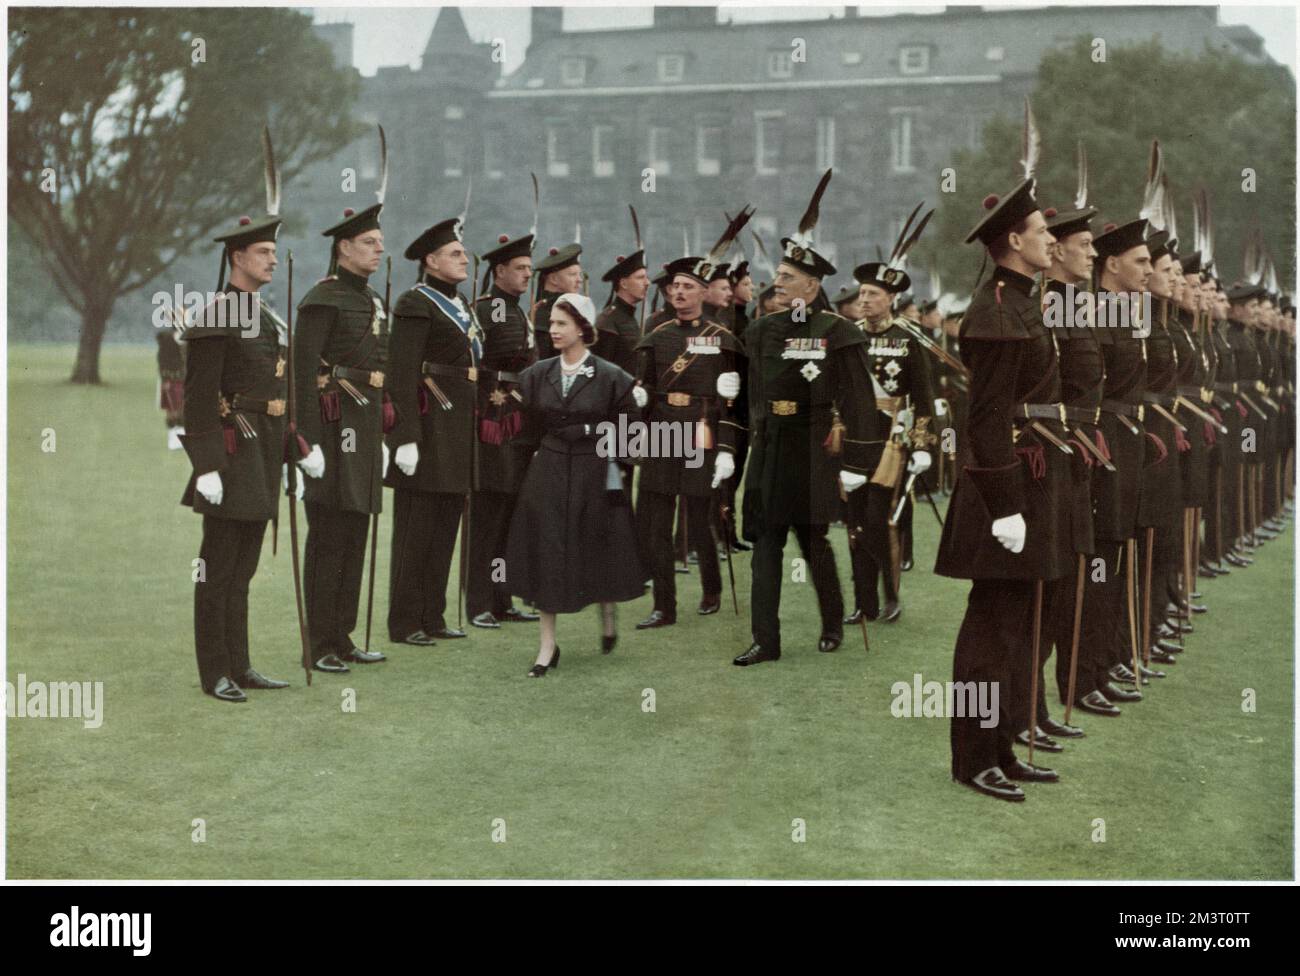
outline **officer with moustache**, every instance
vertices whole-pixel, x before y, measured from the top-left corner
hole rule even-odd
[[[468,255],[463,243],[461,219],[453,217],[433,225],[408,246],[403,257],[417,263],[420,275],[416,286],[403,293],[395,305],[391,354],[391,391],[398,410],[398,423],[389,436],[394,462],[384,483],[395,489],[389,596],[388,630],[391,641],[428,647],[436,639],[464,638],[465,632],[446,624],[446,593],[458,525],[466,509],[466,495],[475,488],[478,441],[475,419],[483,347],[480,329],[457,287],[468,278]]]
[[[532,451],[517,439],[524,425],[518,374],[537,359],[532,326],[519,304],[532,276],[531,250],[534,238],[531,234],[512,240],[503,233],[496,248],[482,256],[488,267],[484,280],[485,292],[476,305],[475,317],[484,334],[478,381],[478,422],[476,426],[479,482],[471,497],[466,610],[474,627],[498,629],[501,622],[533,622],[539,615],[514,607],[505,571],[505,549],[511,517]]]

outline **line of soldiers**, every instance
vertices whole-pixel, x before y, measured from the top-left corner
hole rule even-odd
[[[1199,201],[1195,247],[1179,252],[1170,214],[1150,185],[1141,217],[1092,230],[1097,211],[1080,198],[1070,210],[1040,209],[1029,174],[1009,195],[985,199],[987,212],[966,240],[983,245],[994,268],[975,293],[959,329],[960,356],[971,372],[955,484],[935,572],[973,582],[953,657],[956,689],[1000,688],[998,722],[984,722],[974,708],[957,708],[952,721],[952,776],[982,793],[1012,802],[1026,799],[1019,782],[1057,782],[1057,771],[1033,763],[1034,750],[1056,753],[1085,733],[1070,723],[1073,708],[1113,719],[1180,660],[1193,615],[1206,612],[1195,583],[1251,564],[1250,550],[1276,536],[1289,512],[1294,460],[1294,311],[1289,300],[1256,279],[1225,288],[1214,273],[1207,201]],[[1063,722],[1049,716],[1042,667],[1053,647]],[[1016,743],[1029,747],[1028,762],[1013,752]]]
[[[888,259],[855,267],[853,288],[835,297],[854,319],[833,312],[822,283],[836,272],[812,241],[827,171],[751,317],[749,265],[725,260],[748,213],[731,222],[710,254],[671,261],[655,279],[668,304],[640,325],[651,282],[641,248],[612,262],[596,352],[634,377],[641,419],[690,431],[703,463],[651,454],[621,469],[629,492],[635,477],[642,562],[650,572],[655,605],[642,630],[677,622],[677,552],[693,549],[701,578],[699,615],[717,614],[724,595],[718,544],[728,560],[752,543],[751,646],[733,660],[740,667],[780,659],[783,547],[792,528],[813,581],[820,616],[819,651],[835,651],[848,625],[900,617],[899,572],[909,564],[911,488],[932,485],[940,428],[956,429],[955,484],[935,572],[975,580],[958,644],[955,679],[1002,681],[1006,721],[989,731],[954,719],[954,777],[995,795],[1016,798],[1008,777],[1049,778],[1050,770],[1012,762],[1010,740],[1048,751],[1081,732],[1067,721],[1072,707],[1112,717],[1177,655],[1196,605],[1188,580],[1249,564],[1249,546],[1277,531],[1291,480],[1293,311],[1257,285],[1223,294],[1206,263],[1135,220],[1091,238],[1092,209],[1039,212],[1028,181],[994,207],[975,232],[998,267],[973,298],[959,331],[934,308],[911,306],[915,319],[893,312],[911,286],[904,261],[929,218],[910,217]],[[557,296],[584,288],[580,244],[553,249],[534,265],[535,234],[499,237],[468,302],[459,291],[471,275],[463,215],[437,222],[404,249],[418,280],[392,303],[369,285],[385,254],[378,203],[329,227],[330,271],[299,303],[292,331],[263,303],[259,340],[210,323],[220,302],[255,293],[275,272],[278,212],[221,234],[221,298],[185,330],[184,443],[194,469],[184,500],[204,516],[204,578],[196,583],[196,644],[203,690],[223,700],[243,701],[243,688],[284,687],[248,664],[247,595],[267,521],[277,517],[276,481],[303,500],[308,523],[303,584],[309,667],[331,674],[386,658],[355,641],[368,539],[373,550],[384,485],[394,490],[387,638],[419,647],[467,635],[446,620],[452,555],[459,534],[465,603],[472,625],[492,629],[538,616],[513,604],[505,559],[507,529],[532,451],[515,438],[523,425],[519,372],[550,351],[549,310]],[[1048,331],[1042,303],[1096,279],[1089,309],[1123,307],[1135,292],[1155,295],[1149,337],[1075,322]],[[847,612],[827,532],[841,518],[848,528],[855,608]],[[1065,723],[1048,715],[1041,664],[1054,645]],[[1019,667],[1035,617],[1042,620],[1038,667]],[[291,374],[300,409],[286,418],[286,373]],[[736,538],[735,498],[743,477],[744,533]],[[1204,558],[1186,559],[1206,522]],[[1244,428],[1255,434],[1251,453],[1236,449]]]

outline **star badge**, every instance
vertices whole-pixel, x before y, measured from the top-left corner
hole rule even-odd
[[[896,380],[892,378],[888,378],[882,385],[886,391],[892,393],[898,388],[898,384]]]
[[[809,360],[802,368],[800,372],[807,381],[811,383],[816,377],[820,375],[821,369],[813,362]]]
[[[275,375],[276,378],[283,378],[285,369],[285,360],[281,358],[276,360]]]
[[[489,399],[492,404],[499,407],[505,404],[507,398],[505,393],[499,389],[495,389],[489,394]]]
[[[888,374],[891,378],[896,376],[901,370],[901,368],[896,360],[891,359],[884,367],[884,372]]]

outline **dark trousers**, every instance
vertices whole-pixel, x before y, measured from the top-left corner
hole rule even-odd
[[[954,652],[953,680],[956,685],[954,701],[965,701],[964,687],[971,682],[977,697],[992,703],[992,689],[996,688],[998,695],[998,719],[996,725],[985,728],[978,714],[951,717],[950,735],[953,777],[960,781],[969,781],[989,767],[1009,765],[1015,759],[1012,747],[1016,725],[1009,709],[1015,697],[1010,688],[1014,669],[1023,662],[1032,627],[1034,581],[998,580],[974,580]]]
[[[388,629],[390,639],[398,643],[420,629],[430,634],[445,627],[446,592],[459,523],[464,507],[465,495],[453,493],[430,493],[398,489],[394,491],[393,524],[390,567]]]
[[[676,497],[652,491],[643,491],[639,500],[638,516],[646,520],[646,544],[650,552],[653,581],[654,607],[669,617],[676,616],[675,557],[673,535],[673,517]],[[712,598],[721,594],[722,584],[716,545],[712,541],[709,529],[709,496],[685,496],[681,497],[690,540],[696,543],[702,591],[703,596]]]
[[[888,520],[891,513],[892,490],[869,484],[848,494],[848,523],[857,540],[850,547],[855,605],[870,617],[875,617],[879,611],[878,580],[882,577],[887,602],[896,600],[898,595],[892,579]],[[898,530],[901,538],[901,525]]]
[[[503,569],[510,523],[517,496],[505,493],[482,491],[472,493],[470,505],[470,538],[468,556],[468,577],[466,585],[466,613],[471,618],[483,612],[490,612],[499,618],[512,606],[512,599]]]
[[[1068,700],[1070,666],[1074,619],[1076,607],[1076,571],[1046,584],[1044,626],[1044,640],[1056,650],[1056,676],[1059,701],[1064,705]],[[1088,554],[1084,559],[1083,615],[1080,619],[1080,634],[1076,665],[1075,700],[1097,689],[1098,651],[1103,644],[1096,621],[1089,621],[1090,589],[1100,585],[1091,581],[1095,560],[1103,557]],[[1040,674],[1040,697],[1039,722],[1048,716]]]
[[[1034,670],[1032,632],[1033,619],[1032,605],[1022,651],[1012,670],[1007,706],[1012,718],[1013,731],[1017,733],[1029,730],[1032,711],[1035,726],[1050,717],[1047,705],[1044,675],[1059,629],[1063,602],[1073,609],[1075,574],[1060,579],[1044,582],[1040,623],[1036,699],[1032,710],[1030,706]],[[1058,645],[1056,668],[1060,692],[1063,696],[1068,683],[1069,651],[1069,637],[1067,632],[1063,644]]]
[[[195,584],[194,613],[195,648],[201,684],[205,692],[212,691],[218,679],[224,676],[237,681],[250,668],[247,611],[249,584],[256,571],[266,527],[266,521],[247,521],[221,518],[205,514],[203,518],[203,535],[199,556],[202,561],[203,578]]]
[[[813,584],[819,608],[823,634],[842,634],[844,606],[833,550],[827,541],[827,525],[763,526],[755,543],[751,565],[751,623],[753,640],[765,649],[779,651],[781,647],[779,611],[783,576],[786,570],[782,554],[788,534],[793,529]]]
[[[749,441],[749,436],[747,430],[739,429],[736,433],[734,456],[735,472],[721,486],[720,504],[716,502],[712,505],[715,529],[719,539],[726,538],[734,550],[737,539],[737,518],[736,497],[739,486],[743,484],[743,471],[747,456]],[[723,519],[721,510],[724,505],[728,514]]]
[[[304,506],[308,524],[304,563],[305,604],[313,661],[326,655],[348,653],[354,645],[351,636],[357,620],[370,515],[362,512],[348,511],[318,503],[306,502]]]
[[[1127,596],[1123,562],[1124,542],[1097,540],[1098,553],[1089,559],[1084,592],[1084,612],[1081,627],[1081,650],[1076,695],[1081,697],[1091,691],[1101,689],[1109,680],[1108,670],[1113,664],[1132,658],[1129,652],[1130,640],[1127,628]],[[1100,567],[1101,579],[1094,580],[1096,559],[1104,560],[1104,566]]]

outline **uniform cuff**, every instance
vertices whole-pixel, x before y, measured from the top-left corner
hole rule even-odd
[[[969,476],[990,515],[994,520],[1024,511],[1020,468],[1022,463],[1018,459],[1008,465],[996,468],[965,467],[965,471]]]
[[[196,475],[201,476],[208,473],[224,471],[227,466],[224,432],[220,429],[199,434],[180,434],[180,439],[191,462]]]

